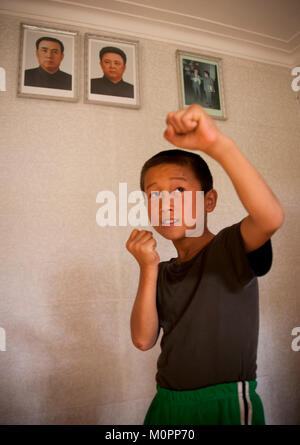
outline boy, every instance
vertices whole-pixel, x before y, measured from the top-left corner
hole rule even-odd
[[[136,259],[140,267],[139,285],[131,316],[131,332],[134,345],[141,350],[147,350],[154,346],[162,326],[161,354],[158,360],[157,391],[145,419],[145,424],[197,425],[206,424],[264,424],[264,415],[261,401],[256,392],[256,360],[258,333],[258,291],[257,276],[262,276],[270,269],[272,261],[271,236],[283,225],[284,211],[275,196],[255,169],[239,150],[233,140],[221,133],[213,121],[199,105],[194,105],[168,114],[164,137],[175,146],[191,150],[200,150],[219,162],[229,176],[248,215],[241,221],[223,229],[216,236],[207,229],[207,213],[214,210],[217,198],[208,166],[200,156],[181,150],[173,150],[160,153],[145,163],[141,175],[141,187],[148,195],[148,212],[151,216],[152,195],[159,198],[159,222],[154,228],[160,234],[173,242],[179,257],[161,264],[152,232],[133,230],[125,246]],[[180,225],[176,224],[174,203],[161,198],[164,191],[181,196],[185,199],[184,192],[189,191],[193,194],[192,211],[195,217],[195,193],[200,190],[204,191],[204,230],[200,236],[186,236],[187,226],[183,217]]]

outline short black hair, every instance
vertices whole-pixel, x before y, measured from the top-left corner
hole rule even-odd
[[[121,49],[116,47],[108,46],[109,47],[104,47],[100,50],[99,54],[100,62],[105,53],[114,53],[119,54],[122,58],[124,62],[124,65],[126,65],[127,58],[125,53]]]
[[[64,53],[64,47],[63,43],[59,40],[55,38],[51,37],[43,37],[39,38],[36,42],[36,49],[38,50],[40,42],[44,40],[48,41],[52,41],[60,44],[61,49],[61,53]]]
[[[193,171],[196,177],[200,183],[205,194],[213,188],[213,179],[209,168],[205,160],[198,154],[178,149],[172,149],[170,150],[162,151],[158,153],[145,162],[142,168],[140,178],[140,187],[143,192],[144,190],[144,181],[146,173],[149,169],[155,166],[163,164],[167,164],[188,165]]]

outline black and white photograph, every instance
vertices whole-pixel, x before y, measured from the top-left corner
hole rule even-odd
[[[40,97],[44,99],[69,100],[74,101],[78,100],[77,73],[77,43],[78,33],[64,30],[60,30],[32,25],[22,24],[21,29],[20,61],[19,70],[19,85],[18,96]]]
[[[178,77],[180,89],[180,105],[184,108],[192,104],[197,104],[202,106],[208,114],[217,119],[226,119],[225,110],[221,63],[221,59],[212,57],[192,54],[177,50],[177,59]]]
[[[86,34],[85,38],[86,58],[86,102],[123,107],[140,108],[139,74],[138,71],[138,42],[124,39],[116,39],[100,36]]]

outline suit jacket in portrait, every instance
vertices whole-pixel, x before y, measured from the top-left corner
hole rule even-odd
[[[59,70],[56,73],[52,74],[49,73],[39,66],[38,68],[31,69],[25,70],[25,76],[24,85],[29,86],[47,88],[59,89],[68,90],[72,90],[72,76],[69,74]]]
[[[131,83],[125,82],[122,78],[118,83],[111,82],[106,76],[102,76],[104,77],[91,79],[91,94],[98,94],[116,96],[134,98],[134,87]]]

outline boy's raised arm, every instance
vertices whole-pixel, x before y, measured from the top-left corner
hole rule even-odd
[[[232,139],[224,135],[218,128],[202,107],[198,105],[192,105],[185,109],[169,113],[166,120],[167,128],[163,137],[176,146],[192,150],[200,150],[219,162],[229,176],[243,205],[249,214],[241,223],[241,234],[244,241],[246,252],[255,250],[264,244],[283,223],[284,219],[284,212],[276,197],[263,179],[242,153]]]
[[[153,347],[157,340],[159,332],[159,324],[156,303],[156,290],[158,271],[158,266],[160,259],[158,254],[155,250],[156,242],[153,237],[152,232],[143,230],[141,232],[134,228],[126,244],[127,249],[136,259],[140,267],[140,273],[138,289],[131,315],[131,335],[133,343],[137,348],[144,351]]]

